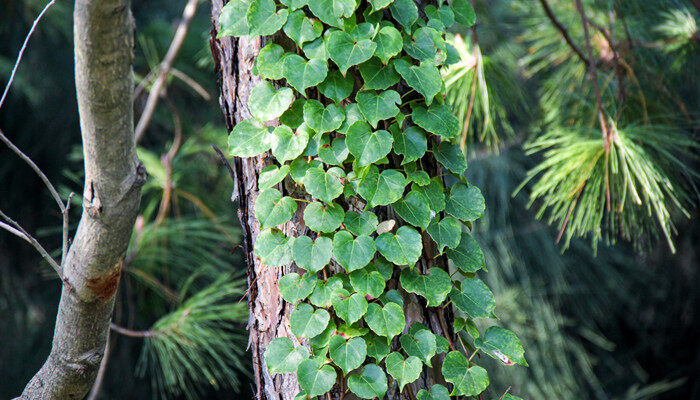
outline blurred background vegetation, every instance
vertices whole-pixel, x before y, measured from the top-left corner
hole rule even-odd
[[[490,272],[484,276],[497,297],[499,319],[523,339],[531,368],[492,366],[493,395],[510,389],[526,399],[700,399],[700,308],[697,207],[698,135],[700,111],[700,13],[694,0],[583,0],[595,75],[587,68],[588,52],[581,16],[570,0],[476,1],[478,20],[475,30],[451,32],[462,61],[445,72],[448,101],[463,120],[470,181],[484,189],[488,214],[476,229]],[[139,154],[150,175],[126,261],[101,389],[93,398],[229,398],[233,392],[251,398],[246,340],[245,268],[239,253],[240,230],[230,199],[231,181],[209,144],[224,148],[226,138],[209,47],[209,3],[200,2],[153,116],[140,143]],[[82,186],[80,141],[73,78],[71,4],[60,1],[51,8],[35,32],[6,103],[0,111],[0,128],[38,164],[65,195],[75,191],[72,226],[77,224]],[[0,230],[0,398],[15,396],[48,354],[60,287],[32,248]],[[6,148],[0,146],[0,208],[37,235],[47,248],[60,249],[60,215],[38,178]],[[132,1],[137,25],[135,111],[139,115],[180,22],[186,1]],[[4,86],[23,38],[45,1],[7,0],[0,2],[0,83]],[[614,137],[607,158],[599,114]],[[593,78],[598,80],[601,101],[597,102]],[[563,40],[562,29],[574,46]]]

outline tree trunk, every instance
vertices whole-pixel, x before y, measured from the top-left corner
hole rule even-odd
[[[28,384],[19,399],[82,399],[92,386],[103,356],[117,288],[120,280],[122,259],[127,247],[139,206],[141,189],[146,177],[145,169],[136,157],[133,129],[132,95],[133,91],[133,21],[128,0],[76,0],[74,15],[75,72],[84,156],[85,180],[83,211],[77,231],[63,266],[64,283],[57,318],[51,351],[45,363]]]
[[[243,242],[250,286],[248,297],[250,309],[248,327],[256,396],[257,400],[292,400],[300,390],[295,374],[270,374],[264,362],[263,355],[270,341],[279,336],[289,337],[298,345],[297,339],[290,329],[289,319],[293,306],[283,300],[279,293],[278,282],[283,275],[297,270],[293,263],[282,268],[266,267],[253,253],[253,245],[261,229],[252,209],[259,192],[257,185],[259,172],[271,163],[266,155],[256,157],[234,159],[235,184],[233,198],[238,204],[238,212],[244,235]],[[220,29],[219,15],[227,0],[212,0],[212,27],[210,43],[216,70],[219,75],[220,103],[229,132],[237,123],[252,117],[248,107],[248,98],[251,90],[261,79],[252,73],[256,55],[265,43],[263,38],[246,36],[238,38],[231,37],[215,38]],[[447,330],[450,338],[454,338],[452,331],[453,314],[449,306],[443,310],[426,307],[425,300],[401,290],[404,301],[404,311],[407,323],[404,334],[414,322],[421,322],[435,333],[443,336],[443,329]],[[396,383],[390,376],[386,399],[408,399],[415,398],[408,393],[415,393],[436,383],[445,384],[440,371],[443,356],[437,355],[433,361],[433,368],[425,368],[420,378],[400,394]],[[429,266],[447,269],[447,263],[444,257],[433,260],[430,254],[436,254],[431,241],[423,234],[424,254],[415,266],[424,273]],[[288,237],[309,234],[302,218],[304,207],[303,203],[290,222],[283,225],[282,230]],[[380,221],[397,218],[389,207],[377,207],[373,209]],[[440,168],[434,159],[426,157],[425,164],[430,176],[441,176]],[[337,383],[330,393],[329,399],[354,399],[352,392],[345,395]],[[386,283],[387,289],[399,289],[397,269],[392,279]],[[276,186],[285,196],[290,194],[284,182]],[[399,341],[395,338],[392,348],[396,349]],[[396,160],[391,160],[393,165],[400,165]],[[440,313],[445,317],[441,322]],[[408,91],[405,87],[400,93]]]

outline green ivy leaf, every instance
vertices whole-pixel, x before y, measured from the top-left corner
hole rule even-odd
[[[293,180],[299,184],[303,184],[303,179],[307,171],[312,168],[321,168],[323,164],[318,160],[308,160],[305,158],[301,157],[296,159],[290,163],[290,174]]]
[[[355,374],[348,377],[348,387],[357,396],[364,399],[382,398],[388,389],[386,376],[381,368],[374,364],[368,364],[363,369],[361,374]]]
[[[409,356],[413,356],[424,363],[427,367],[432,367],[431,360],[436,353],[437,346],[436,343],[436,335],[426,329],[423,329],[413,333],[401,335],[400,340],[401,345],[404,350]]]
[[[448,139],[456,137],[460,131],[460,125],[459,120],[455,117],[447,106],[435,103],[428,108],[417,106],[412,109],[412,121],[427,131],[441,136]]]
[[[456,183],[451,189],[446,202],[446,212],[455,217],[463,221],[472,221],[482,217],[485,209],[485,201],[479,189],[475,186],[467,186],[462,183]]]
[[[438,247],[439,254],[441,254],[446,246],[451,249],[455,249],[459,246],[461,235],[461,227],[458,221],[449,216],[447,216],[438,222],[437,218],[433,220],[427,228],[427,232],[436,243]]]
[[[393,26],[383,26],[378,32],[374,40],[377,45],[377,48],[374,54],[377,57],[381,60],[384,65],[388,64],[389,60],[396,55],[402,50],[403,44],[400,32]]]
[[[289,12],[287,8],[276,11],[276,5],[274,0],[253,0],[246,14],[247,23],[250,29],[249,36],[269,36],[280,30],[286,22]]]
[[[280,123],[289,127],[296,130],[301,127],[304,122],[303,115],[303,107],[306,101],[305,99],[296,99],[290,108],[284,112],[280,118]]]
[[[263,78],[274,80],[280,79],[283,77],[282,70],[283,61],[285,54],[284,50],[280,45],[270,42],[266,46],[261,49],[255,60],[255,67],[259,75]],[[227,5],[232,3],[231,1]]]
[[[356,290],[359,294],[373,298],[378,298],[383,293],[385,286],[385,281],[382,275],[378,271],[367,268],[363,268],[358,270],[353,271],[349,276],[351,284],[354,290]]]
[[[310,274],[303,277],[296,273],[287,273],[278,281],[279,290],[281,295],[284,300],[293,304],[305,299],[312,293],[318,280],[316,277]]]
[[[372,6],[372,12],[377,11],[386,7],[394,1],[395,0],[368,0],[368,1]]]
[[[378,336],[372,333],[367,333],[364,337],[367,347],[367,356],[375,359],[378,364],[389,354],[391,350],[387,342],[386,338]]]
[[[351,103],[346,105],[344,111],[345,109],[346,118],[342,125],[337,132],[342,134],[346,134],[349,129],[355,122],[360,121],[365,121],[364,117],[359,110],[357,103]]]
[[[430,392],[422,388],[417,394],[417,400],[450,400],[449,392],[447,388],[441,385],[437,384],[432,386]]]
[[[365,335],[369,332],[369,328],[362,327],[355,325],[342,324],[338,327],[337,332],[338,334],[348,339],[355,337],[360,337]]]
[[[349,272],[365,267],[372,259],[376,251],[375,243],[371,237],[365,235],[354,238],[350,232],[342,230],[335,234],[333,241],[333,249],[335,260]]]
[[[303,114],[306,124],[315,131],[319,133],[324,133],[334,131],[340,127],[345,118],[345,114],[343,108],[332,104],[324,108],[323,104],[316,100],[308,100],[304,106]]]
[[[454,17],[456,22],[465,26],[466,27],[470,27],[475,24],[476,19],[476,15],[474,10],[467,0],[454,0],[452,4],[452,9],[454,13]]]
[[[455,144],[443,140],[433,152],[436,160],[452,172],[459,175],[466,171],[467,167],[465,156],[461,149]]]
[[[358,192],[368,203],[370,207],[392,204],[402,197],[406,183],[405,176],[399,172],[394,170],[385,170],[379,173],[377,166],[371,166],[370,170],[360,181],[358,187]]]
[[[322,161],[331,165],[341,165],[347,158],[349,154],[344,137],[336,137],[331,144],[329,135],[323,134],[319,143],[318,154]]]
[[[469,367],[469,360],[461,353],[457,351],[451,351],[445,358],[443,362],[442,371],[444,377],[446,381],[451,383],[455,386],[451,395],[476,396],[485,390],[489,384],[489,380],[487,372],[481,367],[477,366]]]
[[[393,352],[386,357],[385,363],[387,370],[387,372],[398,382],[400,391],[401,392],[406,384],[416,381],[419,377],[422,370],[422,365],[420,360],[416,357],[411,356],[406,359],[398,352]]]
[[[230,0],[222,9],[220,17],[221,28],[216,39],[228,36],[236,36],[236,37],[248,35],[249,29],[246,18],[246,14],[251,4],[251,0]]]
[[[349,34],[342,31],[336,31],[326,35],[326,47],[332,60],[338,65],[341,73],[345,76],[348,70],[351,66],[359,64],[369,59],[374,53],[377,47],[377,44],[368,39],[357,41]]]
[[[319,59],[327,63],[330,57],[326,47],[324,37],[320,37],[304,45],[303,50],[305,56],[309,59]],[[459,60],[459,54],[457,53],[457,63]]]
[[[307,226],[312,230],[316,232],[333,232],[340,227],[345,215],[343,209],[340,205],[333,203],[324,204],[319,202],[314,202],[309,204],[304,211],[304,220]]]
[[[297,370],[297,379],[301,387],[309,398],[314,398],[326,393],[332,388],[336,381],[337,375],[335,369],[329,365],[324,365],[325,360],[320,358],[318,359],[309,359],[301,362]]]
[[[259,257],[264,264],[273,267],[280,267],[289,264],[292,260],[289,240],[283,233],[277,230],[267,229],[259,233],[254,246],[255,248],[254,252],[256,256]]]
[[[375,56],[369,60],[359,65],[359,70],[363,80],[364,80],[364,89],[384,90],[399,82],[400,77],[392,65],[384,65]]]
[[[301,48],[305,42],[312,41],[321,35],[323,31],[323,25],[320,21],[307,18],[303,10],[298,10],[289,14],[289,15],[283,29],[286,35],[290,38]]]
[[[425,197],[420,193],[416,191],[411,191],[408,195],[393,204],[394,209],[398,215],[411,225],[420,227],[424,229],[428,227],[431,219],[431,211]]]
[[[428,203],[431,210],[437,213],[443,211],[445,208],[445,201],[444,188],[440,179],[436,177],[431,179],[431,181],[428,185],[424,186],[412,185],[412,191],[416,191],[424,195]]]
[[[377,33],[378,27],[370,23],[365,22],[357,24],[354,18],[349,19],[344,19],[344,31],[351,35],[355,41],[367,40],[371,40],[375,37]]]
[[[264,353],[265,362],[270,373],[291,373],[296,371],[300,363],[309,357],[309,353],[307,349],[302,346],[295,347],[291,339],[287,337],[277,337],[270,342]]]
[[[409,170],[407,167],[406,171],[407,175],[407,180],[410,182],[415,182],[419,186],[424,186],[429,185],[431,181],[430,177],[426,171],[418,170]],[[424,195],[421,193],[422,197]]]
[[[403,331],[405,324],[405,318],[402,306],[396,303],[390,302],[383,307],[376,303],[369,304],[367,312],[365,316],[365,320],[370,329],[378,335],[384,337],[391,338],[399,334]]]
[[[418,160],[424,155],[427,149],[427,140],[424,130],[416,126],[411,126],[404,131],[401,130],[398,125],[393,125],[390,128],[394,141],[394,152],[403,156],[402,165]]]
[[[394,61],[394,67],[406,82],[410,86],[425,97],[426,104],[430,105],[433,99],[444,87],[442,78],[438,70],[432,62],[428,61],[424,62],[419,66],[413,66],[401,58]]]
[[[318,17],[322,21],[326,24],[339,28],[343,27],[342,19],[340,18],[345,12],[345,3],[347,3],[351,0],[314,0],[309,2],[308,6],[312,13]],[[353,14],[351,13],[348,17]]]
[[[397,21],[404,27],[406,31],[410,31],[411,26],[415,23],[418,18],[418,9],[416,5],[413,0],[396,0],[390,5],[390,10],[393,18]]]
[[[281,125],[275,128],[272,134],[271,141],[272,152],[275,157],[280,163],[297,158],[305,149],[309,141],[308,131],[299,128],[295,133],[291,128]]]
[[[372,90],[364,90],[356,93],[356,98],[360,112],[375,129],[379,121],[395,117],[399,112],[397,105],[401,103],[401,97],[396,91],[388,90],[379,92]]]
[[[271,165],[263,169],[260,173],[258,179],[258,189],[263,190],[269,188],[277,184],[283,180],[290,171],[290,166],[285,164],[280,167],[275,165]]]
[[[334,275],[325,282],[319,280],[313,293],[309,298],[311,303],[317,306],[326,308],[332,306],[332,298],[340,291],[344,290],[342,280],[336,275]]]
[[[317,58],[313,58],[307,61],[301,56],[294,54],[290,54],[284,57],[283,66],[283,74],[289,84],[301,93],[305,95],[305,89],[320,84],[325,78],[328,72],[328,67],[326,61]]]
[[[446,298],[452,288],[452,282],[448,273],[439,268],[428,268],[428,275],[422,275],[409,268],[405,268],[401,273],[400,280],[402,286],[406,291],[417,294],[425,298],[429,307],[435,307],[440,305]]]
[[[254,206],[254,211],[256,218],[260,223],[260,229],[275,227],[290,221],[297,208],[296,201],[292,198],[287,196],[283,197],[277,189],[270,188],[262,191],[256,200]]]
[[[354,79],[350,76],[345,77],[338,71],[334,70],[329,73],[324,81],[319,85],[319,89],[323,95],[334,101],[335,103],[339,103],[350,95],[354,87]]]
[[[288,7],[293,11],[299,9],[308,4],[309,0],[281,0],[282,4],[287,6]]]
[[[390,133],[384,130],[373,131],[366,122],[358,121],[351,126],[347,133],[346,142],[350,153],[354,156],[357,161],[358,166],[362,167],[372,164],[385,157],[391,150],[393,139]]]
[[[365,341],[361,337],[356,337],[346,341],[342,336],[334,335],[331,339],[329,345],[329,351],[332,361],[341,368],[346,375],[351,371],[357,368],[366,360],[367,348]]]
[[[376,229],[378,224],[378,218],[373,212],[367,211],[359,213],[354,211],[350,211],[345,214],[344,223],[345,228],[356,236],[372,234]]]
[[[333,308],[335,309],[337,315],[348,324],[352,324],[364,316],[367,310],[368,304],[364,296],[358,293],[351,294],[345,289],[334,294],[332,301]]]
[[[496,326],[493,326],[488,328],[484,334],[483,338],[479,338],[475,339],[474,344],[492,357],[498,359],[506,365],[511,365],[514,363],[524,366],[529,366],[524,357],[524,350],[520,341],[514,333],[504,328]]]
[[[228,140],[229,155],[239,157],[252,157],[257,156],[270,149],[271,144],[270,135],[268,129],[262,126],[256,121],[252,119],[248,119],[240,122],[235,126],[229,135]]]
[[[332,256],[332,242],[329,238],[318,236],[314,242],[309,236],[299,236],[294,241],[292,247],[293,257],[296,265],[310,272],[318,272],[329,263]]]
[[[304,303],[300,303],[292,312],[290,318],[290,326],[292,331],[297,337],[312,338],[322,333],[330,320],[330,314],[324,309],[319,309],[315,310],[311,305]]]
[[[316,198],[325,202],[329,203],[340,195],[343,191],[343,185],[338,177],[325,171],[321,168],[309,168],[306,173],[303,181],[306,188],[309,193]]]
[[[389,261],[397,265],[406,265],[413,266],[421,256],[422,250],[422,243],[420,234],[414,229],[407,226],[403,226],[398,229],[396,234],[389,232],[379,235],[376,240],[376,245],[379,252]]]
[[[427,61],[431,62],[436,65],[441,65],[447,58],[446,44],[441,34],[431,27],[423,27],[416,30],[411,38],[406,37],[404,40],[404,50],[412,57],[422,62]]]
[[[454,249],[447,249],[446,254],[449,260],[453,262],[454,265],[464,273],[473,273],[484,267],[485,264],[484,255],[475,239],[469,233],[462,233],[461,236],[459,245]]]
[[[471,318],[489,318],[493,316],[493,311],[496,305],[493,294],[489,288],[478,278],[465,278],[461,283],[461,289],[453,288],[450,297],[455,306]]]
[[[325,330],[320,334],[313,338],[309,340],[309,345],[312,349],[321,350],[317,353],[324,353],[324,356],[331,337],[336,333],[337,327],[335,323],[331,320]]]

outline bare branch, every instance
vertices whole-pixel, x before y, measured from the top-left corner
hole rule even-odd
[[[135,338],[143,338],[155,336],[155,332],[150,330],[138,331],[122,327],[119,326],[113,323],[110,323],[110,329],[113,331],[125,336]]]
[[[211,99],[211,96],[206,89],[193,79],[183,72],[175,68],[171,68],[171,74],[175,77],[181,80],[181,81],[189,86],[205,100],[208,101]]]
[[[591,62],[589,58],[585,57],[583,53],[573,41],[565,27],[562,24],[556,17],[547,1],[548,0],[539,0],[547,16],[559,31],[568,45],[587,66]]]
[[[5,229],[30,243],[53,268],[61,280],[64,280],[61,267],[45,249],[40,243],[15,221],[5,214],[0,209],[0,217],[5,220],[7,224],[0,222],[0,228]]]

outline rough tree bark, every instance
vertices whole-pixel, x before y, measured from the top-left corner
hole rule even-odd
[[[296,341],[289,324],[289,318],[293,308],[280,297],[277,281],[285,274],[296,270],[294,264],[280,268],[266,267],[253,253],[253,245],[260,231],[253,207],[259,192],[257,185],[258,175],[262,169],[272,163],[265,154],[259,157],[245,158],[235,158],[233,165],[236,180],[233,196],[238,205],[238,213],[244,233],[243,243],[248,270],[248,281],[251,286],[248,295],[250,310],[248,326],[249,332],[249,345],[252,355],[256,400],[292,400],[300,390],[294,374],[270,374],[264,362],[263,354],[269,342],[277,337],[284,336]],[[244,36],[240,38],[228,37],[216,39],[220,27],[219,16],[222,8],[229,0],[212,0],[212,27],[210,43],[216,70],[219,75],[220,103],[229,132],[239,122],[252,117],[248,107],[249,92],[261,81],[252,71],[256,56],[265,43],[264,38]],[[443,326],[454,340],[452,329],[453,314],[450,306],[442,310],[426,307],[425,301],[412,294],[402,291],[406,321],[405,333],[414,322],[421,322],[438,335],[443,333]],[[414,393],[423,388],[429,388],[436,383],[445,384],[440,372],[442,358],[438,356],[434,361],[434,365],[415,382],[410,385],[412,390],[400,394],[396,382],[390,378],[386,399],[411,399],[410,392]],[[433,260],[431,255],[436,253],[429,240],[424,236],[424,252],[416,267],[425,272],[428,267],[439,267],[447,270],[447,264],[444,257]],[[288,237],[308,234],[302,216],[304,209],[302,204],[292,219],[281,228]],[[426,158],[424,162],[431,176],[441,176],[441,171],[436,160]],[[396,218],[391,210],[384,206],[373,209],[381,221]],[[328,399],[355,399],[351,392],[344,396],[336,383]],[[399,288],[397,272],[387,284],[387,290]],[[283,183],[276,186],[284,195],[288,195],[291,189]],[[428,1],[415,1],[425,7]],[[444,316],[441,322],[440,313]],[[397,165],[401,163],[392,160]],[[409,91],[405,88],[401,92]]]
[[[28,384],[19,399],[82,399],[92,386],[103,355],[116,292],[121,274],[121,261],[127,247],[139,206],[141,189],[146,177],[145,169],[135,154],[132,102],[133,84],[133,21],[128,0],[77,0],[75,4],[74,24],[75,75],[84,155],[85,181],[83,211],[77,231],[63,266],[64,283],[57,318],[51,351],[45,363]]]

